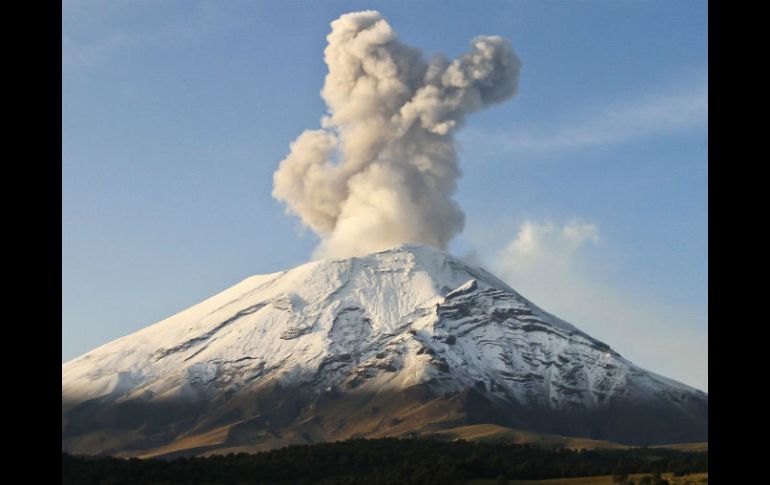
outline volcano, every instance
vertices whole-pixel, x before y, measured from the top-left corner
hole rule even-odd
[[[708,396],[703,392],[634,365],[609,346],[533,304],[491,273],[429,246],[403,245],[362,257],[314,261],[285,271],[252,277],[176,315],[100,347],[62,365],[62,450],[72,453],[129,456],[170,456],[266,450],[291,444],[315,443],[359,437],[424,436],[467,425],[489,424],[533,432],[605,440],[634,446],[708,441]]]

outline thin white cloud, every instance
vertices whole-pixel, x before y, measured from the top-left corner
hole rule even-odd
[[[239,19],[236,15],[219,6],[216,2],[206,1],[197,2],[192,8],[182,9],[177,12],[159,16],[156,3],[149,0],[119,2],[68,0],[62,4],[62,67],[72,70],[93,67],[104,61],[114,59],[124,49],[163,45],[170,42],[189,43],[219,30],[223,30]],[[149,21],[125,25],[115,21],[123,16],[145,16]]]
[[[510,131],[487,131],[470,130],[463,139],[464,144],[475,147],[492,146],[502,153],[542,153],[572,151],[596,147],[610,146],[655,136],[662,136],[679,133],[694,128],[705,128],[708,120],[708,86],[706,81],[694,81],[686,87],[596,109],[585,113],[578,119],[565,123],[548,122],[553,128],[526,128]]]
[[[655,372],[704,390],[708,389],[707,346],[707,331],[701,329],[703,324],[696,310],[647,299],[627,289],[603,283],[590,254],[594,250],[601,250],[599,228],[593,224],[575,221],[562,225],[529,221],[523,224],[515,238],[498,251],[489,267],[518,291],[544,309],[574,324],[592,336],[605,342],[634,363]]]
[[[62,37],[62,66],[69,68],[75,68],[92,67],[104,58],[110,55],[121,48],[129,46],[136,42],[136,38],[120,33],[114,33],[92,42],[77,41],[65,34]]]

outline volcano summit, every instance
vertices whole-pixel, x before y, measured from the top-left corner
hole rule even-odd
[[[425,245],[404,245],[358,258],[317,260],[289,270],[248,279],[176,315],[96,349],[62,365],[62,449],[72,453],[159,456],[268,449],[294,443],[310,443],[358,437],[421,435],[468,424],[491,423],[530,431],[592,438],[637,445],[708,440],[708,398],[705,393],[635,366],[605,344],[536,306],[489,272]]]

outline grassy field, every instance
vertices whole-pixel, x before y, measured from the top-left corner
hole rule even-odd
[[[632,446],[607,441],[530,432],[491,424],[475,424],[433,432],[425,436],[448,439],[460,439],[475,442],[518,444],[527,444],[540,446],[548,448],[562,447],[575,450],[594,449],[630,449]],[[708,451],[708,441],[699,443],[687,443],[660,445],[651,446],[650,448],[662,448],[688,452],[697,452]]]
[[[508,480],[506,485],[614,485],[612,476],[598,476],[594,477],[564,478],[559,479],[537,480]],[[671,485],[699,485],[708,483],[708,473],[703,473],[693,474],[682,477],[675,477],[670,473],[663,473],[662,477],[668,481]],[[496,485],[502,482],[494,480],[481,479],[469,481],[468,485]],[[650,474],[634,474],[629,476],[636,484],[643,476],[650,476]]]
[[[628,449],[628,446],[606,441],[537,433],[514,429],[492,424],[476,424],[439,431],[432,434],[433,437],[449,439],[462,439],[468,441],[472,441],[492,443],[529,444],[548,448],[561,447],[577,450],[586,449]]]
[[[651,446],[651,448],[664,448],[687,452],[699,452],[708,451],[708,442],[702,442],[698,443],[686,443],[665,445]]]

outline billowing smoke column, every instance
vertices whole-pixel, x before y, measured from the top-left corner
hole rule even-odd
[[[315,252],[317,257],[345,257],[377,251],[402,243],[421,243],[444,249],[452,237],[463,229],[465,215],[452,197],[460,174],[453,136],[467,114],[512,97],[516,92],[521,63],[508,42],[498,36],[480,36],[472,40],[470,51],[451,61],[440,55],[424,61],[420,50],[400,43],[394,30],[377,11],[344,14],[332,23],[324,56],[329,70],[321,93],[330,113],[322,118],[322,129],[304,131],[291,145],[291,151],[274,175],[274,197],[287,203],[289,212],[297,214],[303,222],[320,236],[322,242]]]

